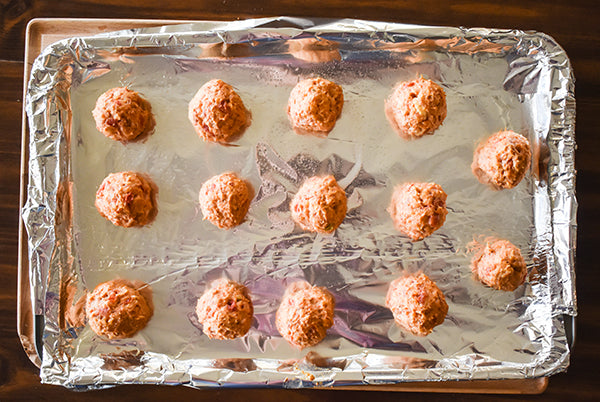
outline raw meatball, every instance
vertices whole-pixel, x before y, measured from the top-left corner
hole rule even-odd
[[[281,335],[291,344],[300,348],[316,345],[326,336],[326,332],[333,324],[335,301],[330,292],[324,288],[312,286],[306,282],[295,282],[287,288],[276,314],[276,326]]]
[[[347,200],[345,192],[337,183],[333,175],[322,177],[315,176],[306,180],[300,188],[290,204],[290,208],[293,220],[299,224],[305,230],[321,233],[331,233],[341,224],[345,217],[347,209]]]
[[[386,305],[392,312],[395,320],[397,324],[406,330],[416,335],[423,336],[430,334],[436,326],[443,323],[448,311],[448,307],[443,294],[434,282],[429,279],[424,273],[418,273],[420,274],[401,277],[391,282],[386,299]]]
[[[111,174],[104,179],[96,194],[95,206],[101,215],[110,221],[115,225],[124,227],[143,226],[153,221],[157,214],[156,195],[158,191],[156,186],[148,176],[135,172],[121,172]]]
[[[242,100],[232,86],[218,79],[213,79],[202,86],[196,94],[189,104],[189,112],[188,116],[198,134],[203,140],[211,142],[229,142],[239,137],[250,124],[251,116],[250,112],[246,109]]]
[[[153,314],[153,309],[151,292],[147,284],[138,281],[132,282],[121,279],[116,279],[98,285],[87,297],[86,310],[87,319],[92,330],[97,334],[110,339],[121,339],[131,337],[147,325]]]
[[[444,90],[437,84],[430,80],[421,77],[413,81],[403,82],[396,86],[393,92],[386,102],[385,107],[387,117],[394,130],[402,137],[406,139],[420,138],[425,135],[433,134],[435,130],[441,126],[447,114],[446,97]]]
[[[288,116],[292,125],[297,133],[303,134],[305,133],[309,134],[326,135],[333,129],[335,124],[341,113],[344,101],[343,92],[342,88],[338,85],[330,81],[320,78],[310,78],[299,82],[291,92],[288,103]]]
[[[527,267],[519,249],[507,240],[497,240],[492,242],[487,242],[485,248],[472,259],[471,267],[473,272],[479,279],[483,283],[495,289],[507,291],[513,291],[520,286],[524,282],[527,272]]]
[[[150,103],[144,99],[136,92],[124,87],[118,87],[109,90],[100,96],[92,113],[98,130],[103,133],[106,137],[126,143],[131,141],[143,139],[149,135],[154,128],[155,122],[151,109]]]
[[[253,316],[253,305],[246,287],[238,283],[222,278],[212,283],[210,288],[197,300],[196,313],[199,321],[203,326],[204,333],[211,339],[234,339],[245,335],[249,330],[252,324]]]
[[[222,229],[230,229],[242,223],[248,211],[251,200],[251,192],[246,182],[239,178],[233,173],[229,172],[214,176],[203,184],[199,193],[199,199],[201,210],[205,219],[207,219],[216,226]]]
[[[476,149],[472,165],[472,171],[481,183],[485,184],[489,184],[496,189],[509,189],[518,185],[525,175],[530,166],[531,153],[529,141],[523,136],[512,131],[501,131],[494,134]]]
[[[388,209],[397,230],[401,231],[415,241],[421,240],[430,235],[444,224],[447,213],[446,204],[447,195],[439,185],[434,183],[406,183],[396,188],[393,194],[391,203]]]

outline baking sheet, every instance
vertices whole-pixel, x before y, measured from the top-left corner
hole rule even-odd
[[[573,262],[574,227],[573,117],[572,76],[565,53],[547,35],[522,32],[423,27],[355,21],[316,22],[293,19],[267,19],[228,23],[214,23],[138,30],[64,41],[46,50],[34,65],[27,103],[32,135],[30,198],[23,212],[30,234],[35,312],[45,315],[43,381],[71,386],[132,382],[181,383],[198,386],[235,384],[301,386],[472,378],[523,378],[550,374],[565,368],[569,357],[560,313],[575,314]],[[106,342],[86,328],[71,328],[62,321],[60,289],[68,278],[79,294],[116,275],[152,283],[156,313],[148,327],[131,340]],[[285,284],[300,278],[328,287],[337,298],[336,322],[325,341],[311,350],[296,351],[277,335],[272,319]],[[234,85],[253,114],[253,124],[233,148],[201,143],[187,120],[187,103],[201,84],[216,76]],[[448,118],[435,135],[411,142],[400,140],[384,118],[383,103],[395,82],[421,75],[441,82],[448,96]],[[96,188],[107,173],[121,170],[140,170],[149,173],[159,186],[159,214],[153,226],[133,231],[114,227],[97,214],[92,204]],[[254,296],[256,322],[248,337],[232,342],[208,341],[195,321],[192,307],[208,281],[224,275],[246,283]],[[413,337],[397,328],[383,303],[388,282],[402,272],[424,270],[443,290],[451,308],[445,323],[426,338]],[[514,190],[497,193],[479,184],[469,170],[476,142],[504,127],[525,133],[533,144],[535,158],[530,175]],[[395,231],[385,210],[395,183],[409,180],[434,180],[446,189],[450,213],[444,227],[423,242],[413,243]],[[286,205],[303,178],[316,172],[334,173],[349,195],[350,214],[333,237],[302,233],[292,225]],[[288,94],[298,79],[315,73],[343,85],[346,100],[343,115],[327,139],[297,136],[290,128],[284,111]],[[116,85],[129,85],[151,101],[157,121],[156,133],[143,144],[115,144],[96,132],[90,112],[98,95]],[[247,223],[231,232],[222,232],[202,221],[195,201],[202,181],[224,170],[237,170],[258,189]],[[522,249],[530,271],[526,285],[508,294],[485,288],[471,280],[467,245],[476,236],[506,237]],[[112,368],[106,366],[107,356],[127,350],[142,350],[146,353],[125,353]],[[317,33],[326,50],[309,48],[307,59],[305,42]],[[310,351],[333,360],[303,358]],[[273,22],[296,28],[272,28]]]

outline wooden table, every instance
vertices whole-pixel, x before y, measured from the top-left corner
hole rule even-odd
[[[29,399],[39,400],[104,399],[159,399],[168,398],[280,400],[284,398],[299,400],[383,399],[444,399],[453,397],[447,394],[399,394],[388,392],[327,391],[309,390],[221,390],[199,391],[181,387],[129,386],[78,394],[59,387],[40,385],[36,367],[30,363],[21,346],[16,331],[16,294],[21,122],[24,40],[25,26],[31,18],[42,17],[197,19],[231,19],[278,15],[344,17],[422,24],[472,27],[476,26],[529,29],[546,32],[555,38],[566,50],[571,59],[576,74],[577,122],[577,152],[579,216],[580,222],[577,263],[579,311],[577,340],[569,372],[552,377],[546,393],[541,396],[512,396],[507,398],[519,400],[562,400],[571,396],[580,400],[600,398],[596,362],[600,356],[596,338],[600,325],[600,302],[594,298],[594,281],[600,279],[591,255],[592,242],[600,237],[594,229],[599,222],[600,214],[593,209],[600,199],[599,192],[594,185],[600,183],[600,167],[594,163],[600,142],[597,136],[599,124],[591,119],[600,106],[600,60],[594,55],[600,51],[600,8],[595,1],[541,1],[526,5],[524,1],[505,1],[501,3],[489,0],[477,2],[457,1],[450,5],[439,5],[434,0],[410,1],[381,0],[376,2],[331,0],[321,1],[308,0],[298,4],[294,1],[204,1],[180,0],[172,6],[161,6],[162,2],[114,2],[107,0],[66,0],[56,4],[45,1],[25,0],[3,1],[0,15],[3,23],[0,35],[0,187],[0,376],[0,400]],[[498,400],[502,396],[460,395],[463,400]]]

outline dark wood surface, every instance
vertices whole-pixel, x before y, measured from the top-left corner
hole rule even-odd
[[[241,400],[358,400],[443,400],[457,398],[464,400],[600,400],[600,382],[598,378],[600,355],[600,301],[596,287],[600,280],[597,257],[592,253],[600,239],[600,164],[597,159],[600,148],[600,126],[598,118],[600,108],[600,2],[593,0],[502,1],[492,0],[443,2],[432,0],[413,1],[390,0],[353,1],[347,0],[212,1],[180,0],[168,5],[163,0],[66,0],[54,2],[31,0],[0,0],[0,351],[0,400],[73,400],[154,399]],[[215,19],[224,20],[276,15],[342,17],[434,25],[511,28],[542,31],[552,36],[565,48],[572,62],[576,78],[577,120],[577,189],[579,204],[578,222],[577,283],[579,314],[577,321],[577,339],[568,372],[553,376],[546,392],[540,396],[497,396],[371,392],[298,390],[195,390],[183,387],[125,386],[82,394],[54,386],[41,385],[36,367],[30,362],[21,347],[16,330],[16,307],[22,91],[25,26],[30,19],[41,17],[196,19]]]

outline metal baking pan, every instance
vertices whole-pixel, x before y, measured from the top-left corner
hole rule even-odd
[[[22,214],[28,231],[32,299],[42,359],[41,381],[73,387],[95,387],[125,383],[178,383],[193,386],[271,386],[300,387],[475,379],[522,379],[551,375],[568,367],[569,318],[576,314],[573,261],[575,236],[573,75],[565,52],[545,34],[504,30],[426,27],[353,20],[318,20],[277,18],[230,22],[210,22],[134,30],[63,40],[44,50],[33,66],[26,102],[30,128],[29,197]],[[71,326],[65,318],[65,295],[71,291],[79,298],[98,283],[119,276],[147,281],[154,290],[156,313],[148,327],[133,339],[108,342],[94,335],[87,326]],[[273,316],[285,284],[298,278],[330,288],[337,300],[336,323],[322,343],[309,350],[294,350],[274,331]],[[216,76],[234,85],[253,114],[253,124],[234,147],[209,146],[198,140],[185,116],[187,103],[200,84]],[[153,226],[132,232],[115,229],[97,215],[92,203],[95,190],[106,173],[129,168],[150,173],[159,186],[159,214]],[[440,82],[448,95],[448,118],[435,135],[408,143],[397,137],[384,119],[383,102],[396,82],[422,75]],[[425,339],[408,335],[396,327],[383,302],[387,284],[400,273],[424,270],[443,290],[451,308],[445,323]],[[248,337],[230,342],[208,341],[193,317],[193,306],[209,280],[224,275],[246,283],[255,298],[256,322]],[[412,179],[437,181],[447,190],[450,214],[443,228],[424,242],[414,243],[395,232],[385,211],[393,185]],[[286,214],[287,202],[306,173],[333,173],[343,183],[350,200],[350,213],[333,237],[298,232]],[[479,184],[468,169],[476,143],[503,127],[524,133],[533,145],[533,167],[522,184],[509,192],[494,192]],[[156,131],[144,144],[115,145],[95,131],[90,111],[99,93],[116,85],[130,85],[151,101],[157,121]],[[288,124],[284,106],[291,89],[300,77],[320,75],[340,83],[346,99],[341,120],[326,140],[294,135]],[[203,224],[195,202],[201,181],[225,169],[241,171],[258,191],[245,225],[224,234]],[[522,249],[530,271],[525,285],[513,293],[499,293],[481,286],[470,278],[468,243],[479,236],[507,237]]]

